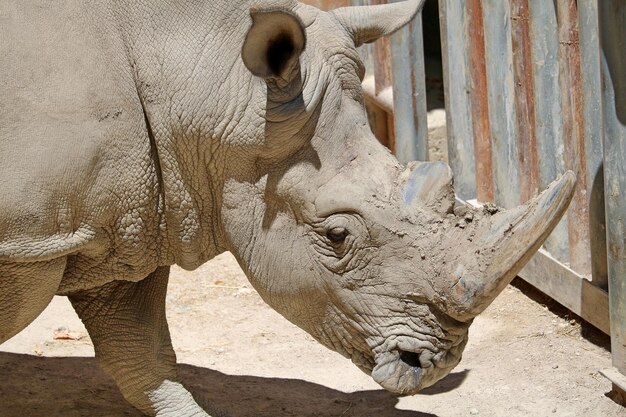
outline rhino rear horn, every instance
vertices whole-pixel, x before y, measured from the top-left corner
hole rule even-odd
[[[356,6],[339,8],[330,12],[346,29],[351,35],[357,47],[365,43],[369,43],[374,41],[381,37],[390,35],[411,21],[413,18],[423,7],[425,0],[410,0],[402,2],[389,4],[366,6]]]
[[[542,193],[522,206],[483,218],[483,223],[469,249],[452,270],[453,283],[446,292],[448,296],[450,313],[454,317],[464,321],[474,317],[484,310],[516,275],[540,247],[558,223],[572,199],[576,182],[574,172],[568,171],[558,180],[553,183]]]
[[[305,48],[306,42],[305,26],[299,17],[289,10],[282,10],[273,8],[265,9],[252,8],[250,12],[252,19],[252,25],[247,34],[241,52],[242,59],[246,67],[255,75],[263,78],[282,77],[290,73],[294,66],[298,64],[299,58]]]
[[[453,187],[453,178],[451,169],[446,163],[438,161],[434,162],[422,162],[412,161],[407,164],[407,168],[402,174],[403,180],[405,181],[402,193],[403,204],[408,207],[426,207],[440,214],[444,215],[453,211],[455,200],[455,195]]]

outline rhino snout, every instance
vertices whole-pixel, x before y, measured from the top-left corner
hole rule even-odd
[[[455,342],[456,343],[444,349],[437,350],[432,346],[425,347],[421,341],[407,339],[396,343],[392,343],[383,351],[375,355],[375,364],[371,373],[372,378],[385,389],[400,395],[412,395],[433,384],[448,374],[460,361],[462,352],[467,341],[467,332]]]
[[[372,371],[372,378],[385,389],[398,394],[407,395],[418,391],[421,387],[424,371],[420,361],[420,353],[401,350],[401,349],[384,353],[377,356],[375,365]]]

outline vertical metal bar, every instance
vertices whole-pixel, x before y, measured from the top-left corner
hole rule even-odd
[[[535,123],[540,161],[539,168],[539,187],[544,189],[565,170],[564,166],[562,144],[563,131],[562,122],[562,111],[560,99],[558,48],[559,48],[558,29],[556,8],[553,0],[530,0],[529,6],[531,23],[531,35],[535,99]]]
[[[598,0],[598,8],[600,19],[603,71],[604,157],[604,167],[607,231],[610,315],[611,321],[611,339],[613,364],[622,374],[626,374],[626,3],[622,0]]]
[[[485,31],[485,47],[486,53],[489,106],[489,116],[491,132],[495,194],[495,199],[498,204],[507,207],[512,207],[520,204],[520,182],[518,166],[518,155],[516,142],[517,134],[515,102],[515,87],[514,82],[510,14],[509,3],[501,0],[483,0],[483,19]]]
[[[487,84],[485,50],[483,18],[483,12],[481,0],[468,0],[466,4],[467,17],[469,22],[467,36],[468,44],[470,83],[469,96],[472,114],[473,134],[475,158],[477,199],[482,202],[494,202],[492,153],[490,139],[491,135],[489,123],[489,104],[487,96]]]
[[[530,21],[529,0],[510,0],[511,10],[511,28],[513,55],[513,67],[515,83],[515,92],[517,140],[520,183],[520,198],[523,203],[539,192],[539,175],[536,134],[535,127],[535,109],[533,85],[533,61],[530,37]]]
[[[559,63],[558,57],[559,45],[556,5],[553,0],[529,0],[530,24],[530,33],[533,61],[534,97],[535,105],[535,126],[537,142],[537,150],[539,162],[539,188],[544,189],[561,174],[565,172],[563,149],[563,122],[560,96]],[[569,250],[568,223],[566,214],[545,242],[544,247],[556,259],[563,263],[569,263]]]
[[[561,94],[564,128],[563,134],[565,163],[567,168],[573,170],[578,177],[578,181],[574,196],[568,212],[568,225],[570,260],[570,267],[580,274],[590,276],[591,272],[589,237],[589,217],[587,199],[585,146],[584,135],[584,117],[582,101],[582,85],[580,47],[578,27],[578,16],[576,0],[557,0],[557,9],[559,29],[559,50]]]
[[[415,160],[428,161],[427,115],[424,56],[421,12],[408,26],[400,30],[391,37],[391,46],[394,100],[395,126],[396,155],[400,162],[404,163]]]
[[[444,89],[446,108],[449,159],[455,178],[455,189],[460,199],[467,200],[475,198],[476,192],[475,159],[474,151],[471,104],[468,94],[470,87],[470,80],[466,42],[468,30],[468,19],[463,2],[456,0],[439,0],[439,6],[441,30]]]
[[[606,289],[608,285],[604,191],[602,134],[601,83],[600,49],[597,0],[578,0],[578,18],[579,22],[583,107],[585,154],[586,164],[587,200],[589,207],[589,219],[592,281],[596,285]]]

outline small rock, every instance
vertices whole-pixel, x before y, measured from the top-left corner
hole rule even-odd
[[[454,214],[458,217],[464,217],[469,213],[468,210],[467,206],[463,205],[459,205],[454,208]]]
[[[487,214],[491,215],[496,214],[499,210],[499,209],[495,204],[491,203],[486,203],[483,207],[483,211]]]
[[[248,295],[254,293],[254,290],[248,288],[242,287],[243,288],[239,288],[237,292],[241,295]]]
[[[470,415],[478,415],[479,413],[479,411],[477,409],[473,408],[471,409],[470,410]]]
[[[73,332],[68,329],[65,327],[59,327],[53,331],[53,339],[56,340],[79,340],[81,339],[85,336],[77,332]]]
[[[560,367],[558,365],[554,365],[553,364],[552,369],[557,369]]]

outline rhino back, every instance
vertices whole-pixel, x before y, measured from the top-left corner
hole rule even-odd
[[[76,250],[94,240],[100,230],[117,228],[119,220],[138,207],[149,205],[156,199],[150,145],[132,73],[122,38],[105,3],[78,0],[44,1],[25,0],[0,3],[0,119],[0,257],[25,258],[53,256]],[[30,248],[28,252],[19,252],[26,242]]]

